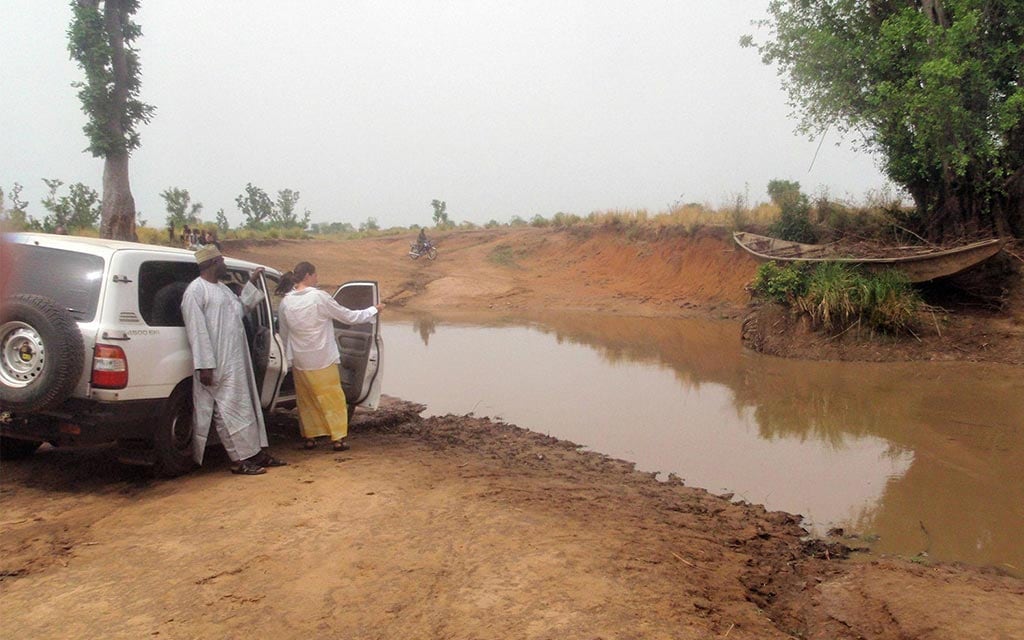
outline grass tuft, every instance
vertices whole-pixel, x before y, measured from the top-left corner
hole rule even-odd
[[[781,265],[770,261],[759,267],[753,286],[754,293],[770,301],[787,305],[802,313],[807,313],[814,327],[833,333],[842,332],[856,325],[891,333],[912,332],[917,313],[922,307],[922,299],[903,274],[893,269],[874,274],[866,273],[857,267],[842,263],[827,262],[809,266],[790,263]]]

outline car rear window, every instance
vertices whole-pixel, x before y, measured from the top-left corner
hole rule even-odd
[[[98,256],[59,249],[11,243],[4,249],[10,251],[14,267],[7,283],[7,292],[15,294],[35,294],[49,298],[60,307],[68,309],[76,321],[91,321],[95,317],[98,306],[104,268],[104,259]]]
[[[180,307],[183,294],[189,283],[199,276],[198,265],[193,262],[147,261],[141,264],[139,274],[138,300],[140,312],[145,322],[151,326],[185,326]]]

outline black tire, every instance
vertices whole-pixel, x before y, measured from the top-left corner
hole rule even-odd
[[[0,437],[0,459],[7,460],[13,460],[26,458],[32,455],[41,446],[42,442],[29,440],[24,440],[16,438]]]
[[[347,422],[351,427],[352,419],[356,409],[355,405],[347,404]]]
[[[84,346],[80,330],[69,311],[58,306],[50,299],[39,295],[17,294],[4,299],[0,313],[0,404],[3,408],[20,412],[33,412],[58,405],[69,396],[80,379],[85,361]]]
[[[155,470],[157,474],[166,477],[175,477],[187,473],[196,467],[192,453],[192,444],[194,436],[193,399],[191,381],[178,386],[166,402],[153,435],[153,444],[155,455]]]
[[[436,248],[435,247],[431,247],[428,251],[427,253],[427,257],[431,260],[435,260],[438,254],[438,252]]]

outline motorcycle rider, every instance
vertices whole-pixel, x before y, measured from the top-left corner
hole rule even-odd
[[[425,228],[420,228],[419,234],[417,240],[417,251],[421,253],[425,251],[428,245],[428,240],[425,232]]]

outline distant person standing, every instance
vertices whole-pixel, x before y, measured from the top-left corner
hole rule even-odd
[[[315,266],[308,262],[299,262],[292,271],[284,275],[276,293],[285,294],[278,308],[280,335],[285,344],[286,359],[293,371],[297,396],[300,427],[307,449],[315,448],[317,437],[330,436],[335,451],[347,451],[348,418],[347,405],[339,374],[340,355],[333,331],[333,319],[349,324],[362,324],[370,322],[385,305],[381,303],[363,310],[354,311],[340,305],[330,295],[316,287],[318,280]]]
[[[220,250],[210,244],[195,253],[201,275],[190,283],[183,295],[181,308],[194,363],[193,393],[194,417],[193,456],[197,464],[202,464],[211,421],[232,463],[231,471],[236,474],[257,475],[265,473],[265,467],[282,466],[284,462],[271,456],[263,450],[268,442],[243,322],[245,311],[263,299],[264,295],[255,285],[263,268],[256,269],[239,296],[219,280],[228,273]]]

